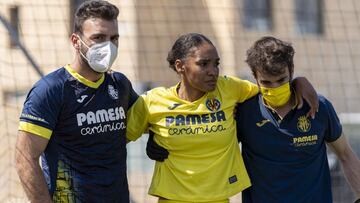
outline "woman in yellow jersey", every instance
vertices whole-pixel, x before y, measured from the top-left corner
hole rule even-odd
[[[221,203],[229,202],[229,198],[251,185],[248,175],[244,166],[236,136],[236,125],[233,114],[235,105],[256,95],[258,91],[257,85],[234,77],[219,76],[219,65],[220,59],[216,49],[210,40],[201,34],[192,33],[184,35],[177,39],[167,57],[170,66],[180,77],[180,82],[175,86],[168,88],[155,88],[140,96],[128,112],[127,139],[133,141],[140,137],[147,130],[154,132],[154,138],[157,143],[169,151],[169,157],[163,162],[156,162],[152,182],[148,193],[159,197],[159,202],[168,203],[188,203],[192,202]],[[305,79],[304,86],[310,86]]]

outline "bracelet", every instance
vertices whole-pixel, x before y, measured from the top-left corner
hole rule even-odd
[[[358,199],[353,203],[360,203],[360,198]]]

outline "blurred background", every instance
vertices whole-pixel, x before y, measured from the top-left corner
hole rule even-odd
[[[355,151],[360,155],[360,67],[360,1],[356,0],[109,0],[120,8],[119,23],[119,55],[114,65],[113,69],[124,73],[132,82],[139,94],[152,87],[174,85],[178,79],[176,73],[167,67],[166,59],[167,53],[178,36],[190,32],[199,32],[209,37],[217,48],[221,58],[221,74],[233,75],[246,79],[253,80],[245,61],[245,53],[254,41],[265,35],[272,35],[292,43],[295,48],[295,74],[307,77],[319,93],[325,96],[333,103],[344,127],[344,131]],[[14,167],[14,150],[19,116],[25,98],[32,85],[44,75],[73,61],[73,50],[68,38],[72,32],[73,16],[76,8],[85,0],[0,0],[0,202],[27,202]],[[156,198],[151,197],[147,193],[152,174],[154,162],[148,159],[145,154],[146,135],[139,140],[128,145],[128,175],[132,202],[137,203],[155,202]],[[332,174],[334,202],[352,202],[354,198],[343,176],[338,162],[333,154],[329,151],[329,160]],[[230,201],[235,203],[241,202],[239,194]]]

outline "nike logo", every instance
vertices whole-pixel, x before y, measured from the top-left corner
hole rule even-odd
[[[260,122],[259,122],[255,124],[259,127],[261,127],[267,123],[271,121],[267,119],[268,120],[263,120]]]
[[[173,105],[168,107],[169,110],[172,110],[176,108],[182,104],[176,103],[174,104]]]
[[[85,99],[86,97],[87,99],[88,95],[82,95],[81,98],[77,99],[78,104],[79,103],[82,103]]]

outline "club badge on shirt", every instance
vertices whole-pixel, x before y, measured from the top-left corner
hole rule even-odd
[[[211,111],[214,112],[219,110],[221,106],[221,105],[220,101],[216,98],[209,98],[208,100],[207,98],[205,105],[206,103],[206,107]]]
[[[300,132],[308,132],[311,128],[311,123],[309,119],[305,116],[301,116],[298,118],[297,127]]]
[[[108,92],[111,98],[115,100],[118,99],[118,90],[113,87],[112,85],[108,85]]]

